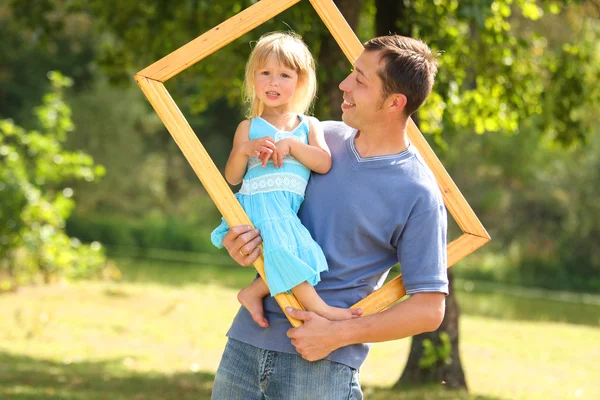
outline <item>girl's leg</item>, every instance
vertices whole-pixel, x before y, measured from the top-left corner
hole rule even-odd
[[[320,297],[312,285],[307,282],[304,282],[291,289],[293,293],[300,302],[306,309],[330,320],[342,320],[359,317],[362,315],[362,309],[348,309],[330,306]]]
[[[271,293],[262,278],[258,277],[251,284],[244,288],[239,292],[237,297],[239,302],[249,311],[254,321],[260,326],[264,328],[268,327],[268,322],[264,315],[264,310],[262,301],[264,297]]]

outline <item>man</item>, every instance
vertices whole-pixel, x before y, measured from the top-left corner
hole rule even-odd
[[[340,321],[330,321],[311,312],[290,309],[290,315],[305,322],[300,328],[292,328],[273,298],[264,298],[264,309],[250,310],[240,309],[228,334],[229,340],[216,376],[213,391],[213,399],[363,399],[357,373],[369,350],[367,343],[394,340],[437,329],[443,318],[445,296],[448,292],[446,249],[446,214],[441,194],[432,173],[407,137],[407,121],[431,92],[437,68],[435,57],[425,43],[409,38],[394,35],[376,38],[367,42],[351,73],[339,86],[344,93],[342,122],[324,122],[323,127],[333,160],[333,166],[327,175],[312,174],[299,217],[325,252],[330,271],[323,274],[316,290],[330,306],[349,307],[381,286],[393,264],[400,261],[408,299],[378,314]],[[260,233],[246,226],[232,227],[223,242],[232,257],[241,265],[250,266],[259,255]]]

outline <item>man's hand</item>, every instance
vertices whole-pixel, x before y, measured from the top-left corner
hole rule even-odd
[[[336,333],[337,322],[329,320],[320,316],[313,312],[298,310],[287,306],[286,311],[291,317],[304,321],[303,325],[297,328],[292,328],[287,331],[287,336],[292,339],[291,342],[295,347],[299,354],[307,361],[316,361],[324,358],[338,348],[343,346],[339,337]]]
[[[258,247],[262,242],[259,230],[247,225],[238,225],[230,228],[229,232],[224,237],[222,241],[223,245],[228,251],[231,257],[239,264],[243,266],[249,266],[253,264],[260,255],[260,248]]]

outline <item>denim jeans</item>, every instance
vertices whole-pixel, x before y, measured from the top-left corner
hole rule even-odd
[[[327,360],[308,362],[298,355],[266,350],[255,347],[233,339],[229,339],[216,374],[212,395],[212,400],[339,400],[343,399],[354,400],[362,400],[363,396],[358,379],[358,371],[345,365]]]

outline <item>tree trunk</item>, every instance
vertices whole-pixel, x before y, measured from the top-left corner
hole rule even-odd
[[[338,86],[342,79],[351,70],[347,60],[339,48],[339,46],[328,31],[321,36],[321,47],[318,58],[319,78],[322,83],[320,87],[319,97],[321,102],[324,102],[325,115],[319,117],[337,120],[341,120],[341,113],[342,93]],[[350,26],[355,29],[357,25],[363,0],[335,0],[336,5]]]
[[[383,36],[393,34],[399,34],[405,36],[411,36],[412,26],[408,18],[400,18],[407,15],[405,11],[407,7],[403,1],[393,0],[376,0],[375,28],[377,36]]]
[[[399,381],[394,385],[394,389],[399,389],[406,385],[412,385],[436,382],[443,384],[452,389],[467,389],[466,381],[459,354],[459,308],[453,291],[453,274],[450,268],[449,272],[450,286],[450,293],[446,299],[446,311],[444,319],[439,329],[433,332],[417,335],[412,338],[411,350],[408,361]],[[429,340],[437,348],[443,347],[442,333],[448,334],[450,353],[448,357],[440,357],[428,366],[421,365],[421,361],[427,358],[425,347],[425,341]]]

